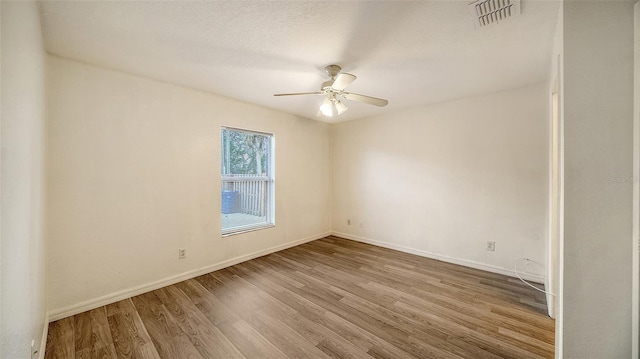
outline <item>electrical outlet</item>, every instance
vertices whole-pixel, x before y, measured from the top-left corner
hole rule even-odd
[[[488,241],[487,244],[487,248],[486,246],[487,251],[495,251],[495,242],[493,241]]]
[[[178,258],[181,259],[187,258],[186,257],[186,249],[182,248],[180,249],[179,250],[179,254]]]
[[[362,228],[364,228],[365,224],[365,223],[364,221],[360,221],[359,223],[359,227]]]
[[[349,219],[347,219],[347,225],[351,225],[351,220]]]

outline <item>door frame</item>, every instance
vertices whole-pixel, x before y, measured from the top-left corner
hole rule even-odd
[[[560,83],[559,72],[551,86],[550,97],[549,156],[549,209],[547,251],[547,271],[545,287],[547,292],[546,296],[548,312],[548,315],[553,318],[557,318],[559,305],[557,296],[559,291],[560,263],[561,226],[563,221],[562,200],[562,191],[563,187],[562,174],[562,129],[560,109]],[[555,297],[548,292],[555,294]]]
[[[634,5],[634,92],[633,144],[634,148],[633,159],[633,218],[632,241],[632,261],[633,265],[632,282],[632,357],[636,358],[640,357],[640,251],[640,0]]]

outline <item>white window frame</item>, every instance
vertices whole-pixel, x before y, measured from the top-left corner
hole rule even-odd
[[[220,210],[222,215],[222,191],[225,187],[225,183],[232,182],[264,182],[266,186],[265,192],[266,200],[265,210],[266,218],[265,222],[228,228],[222,228],[222,236],[224,237],[262,229],[275,227],[275,138],[274,134],[251,130],[223,126],[221,129],[221,184],[220,188],[221,196],[221,203]],[[267,173],[263,176],[248,176],[228,175],[222,174],[225,163],[224,154],[224,131],[226,130],[261,135],[269,137],[269,141],[266,170]]]

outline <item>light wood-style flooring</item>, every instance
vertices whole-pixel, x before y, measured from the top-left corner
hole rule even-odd
[[[45,358],[393,358],[554,358],[554,321],[545,314],[544,295],[512,278],[334,237],[327,237],[108,305],[50,323]]]

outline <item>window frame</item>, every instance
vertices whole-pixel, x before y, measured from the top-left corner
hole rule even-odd
[[[221,224],[221,233],[223,237],[269,228],[275,227],[275,134],[227,126],[222,126],[220,134],[221,155],[220,176],[221,181],[220,186],[220,193],[221,197],[220,206],[220,214],[222,217],[222,192],[225,187],[225,183],[234,182],[265,182],[265,210],[266,220],[263,222],[227,228],[222,228],[222,221]],[[225,165],[224,130],[233,131],[265,136],[269,138],[267,149],[267,155],[266,172],[264,176],[253,176],[227,175],[222,172]]]

